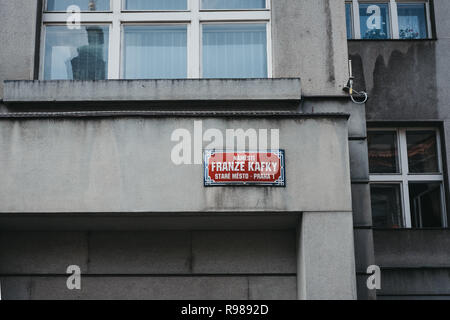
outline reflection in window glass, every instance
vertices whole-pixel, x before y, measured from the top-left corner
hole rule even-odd
[[[375,132],[368,132],[369,165],[370,169],[370,173],[399,173],[398,151],[397,142],[397,135],[395,131],[391,131]]]
[[[364,4],[360,3],[360,17],[361,35],[362,39],[386,39],[390,38],[390,26],[389,11],[388,4],[378,3],[368,4]]]
[[[352,39],[352,32],[353,28],[352,17],[352,5],[351,3],[347,3],[345,4],[346,12],[346,21],[347,35],[347,39]]]
[[[266,24],[230,24],[218,25],[213,24],[209,25],[203,25],[203,78],[267,78],[266,28]]]
[[[82,26],[81,29],[75,29],[71,30],[64,26],[46,26],[44,66],[44,80],[101,80],[107,78],[108,60],[108,50],[109,28],[106,26]]]
[[[125,0],[125,7],[124,5],[125,10],[187,10],[187,0]]]
[[[110,10],[110,0],[47,0],[47,11],[67,11],[68,6],[74,5],[78,6],[82,11],[106,11]]]
[[[441,190],[441,183],[410,183],[409,186],[412,227],[415,228],[438,228],[442,227],[442,213]]]
[[[400,184],[371,184],[371,200],[372,210],[373,226],[377,228],[402,228],[403,226]]]
[[[148,79],[187,78],[187,27],[185,26],[128,26],[124,27],[124,61],[123,66],[125,79]]]
[[[426,15],[425,4],[398,4],[398,13],[399,33],[400,39],[424,39],[428,37],[427,32],[427,20]]]
[[[266,0],[202,0],[201,5],[201,9],[262,9],[266,8]]]
[[[408,131],[407,134],[408,161],[409,165],[409,173],[438,173],[439,171],[437,149],[437,144],[436,133],[433,131]]]

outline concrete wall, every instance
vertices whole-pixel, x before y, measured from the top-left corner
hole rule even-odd
[[[351,212],[304,212],[297,229],[259,230],[170,230],[143,230],[101,231],[96,224],[71,231],[27,230],[2,231],[0,235],[0,279],[4,299],[283,299],[356,299],[356,289]],[[80,266],[82,277],[81,290],[69,291],[66,286],[67,275],[66,270],[69,265]]]
[[[328,299],[355,299],[356,293],[348,140],[347,116],[335,114],[317,114],[282,118],[226,117],[115,117],[83,119],[66,118],[14,119],[3,117],[0,126],[2,132],[0,162],[5,171],[1,192],[2,214],[11,219],[24,217],[28,224],[9,224],[17,230],[2,232],[0,256],[0,274],[5,297],[34,299],[51,298],[169,298],[278,299],[283,298]],[[286,151],[287,188],[204,188],[202,165],[174,165],[170,159],[172,144],[169,137],[175,128],[193,129],[194,121],[202,120],[204,132],[209,128],[228,129],[268,128],[280,130],[280,147]],[[209,217],[212,221],[226,214],[248,215],[252,213],[294,216],[303,211],[301,229],[295,233],[298,223],[286,222],[291,229],[240,231],[198,230],[191,224],[178,231],[156,230],[152,227],[146,233],[105,232],[99,223],[84,224],[78,232],[70,223],[80,214],[117,212],[116,217],[136,213],[157,213],[153,220],[159,228],[172,228],[157,221],[164,215],[174,218],[174,214]],[[64,271],[68,264],[78,264],[86,276],[84,292],[71,292],[66,289]],[[73,232],[50,232],[49,216],[62,218],[53,229],[74,228]],[[36,219],[40,221],[41,232],[23,231]],[[266,228],[271,229],[277,226],[267,223]],[[38,213],[47,219],[32,216]]]
[[[293,119],[223,118],[134,118],[82,119],[0,120],[0,166],[3,172],[0,188],[0,212],[186,212],[255,211],[278,212],[325,211],[351,211],[350,179],[347,134],[347,118],[343,116],[312,116]],[[225,129],[279,129],[280,147],[286,151],[286,171],[288,175],[287,188],[262,188],[252,187],[204,188],[203,183],[203,165],[175,165],[171,160],[172,149],[178,142],[171,142],[172,131],[184,127],[194,134],[194,120],[203,122],[203,133],[209,128],[218,128],[225,137]],[[216,142],[215,148],[224,149],[224,145]],[[202,147],[207,147],[208,142],[204,142]]]
[[[147,102],[154,103],[171,102],[175,103],[198,102],[213,103],[219,101],[237,102],[242,101],[249,101],[263,103],[269,101],[276,102],[281,105],[287,101],[298,103],[301,99],[301,78],[284,78],[282,79],[197,79],[119,80],[79,81],[68,81],[64,80],[54,81],[4,81],[4,103],[29,104],[38,103],[50,105],[56,103],[60,104],[69,102],[73,108],[75,103],[79,104],[88,102],[100,105],[110,102],[125,103],[138,103]]]
[[[351,102],[346,98],[342,99],[335,99],[316,98],[302,100],[301,107],[301,112],[337,112],[339,111],[348,113],[350,117],[348,122],[350,167],[353,221],[354,227],[354,238],[357,287],[358,299],[376,299],[376,291],[367,289],[366,282],[368,276],[366,273],[368,267],[374,263],[373,239],[371,227],[372,223],[370,196],[367,140],[365,117],[365,105],[358,105]]]
[[[344,1],[338,0],[277,0],[272,2],[272,30],[273,52],[273,71],[274,77],[300,77],[302,81],[303,95],[343,95],[342,89],[348,79],[348,60],[346,40],[345,15]]]
[[[368,91],[369,99],[366,105],[368,125],[384,123],[393,126],[401,124],[408,126],[426,125],[440,127],[443,137],[443,159],[447,168],[450,159],[449,130],[450,109],[449,70],[448,55],[450,44],[450,28],[448,17],[450,13],[450,2],[445,0],[434,0],[436,33],[437,40],[403,41],[349,41],[349,55],[353,61],[356,89]],[[428,297],[437,297],[433,295],[448,295],[447,291],[442,289],[448,286],[447,264],[443,267],[441,259],[448,259],[447,254],[441,250],[447,242],[442,230],[425,230],[426,236],[417,236],[423,231],[399,231],[374,230],[375,262],[383,267],[382,289],[378,296],[383,298]],[[447,176],[446,186],[448,186],[448,169],[445,176]],[[359,205],[368,206],[365,201]]]
[[[304,212],[299,228],[298,243],[299,252],[298,257],[298,295],[300,299],[317,300],[332,300],[339,299],[352,300],[357,298],[356,285],[355,268],[354,241],[352,233],[352,214],[349,212],[326,212],[316,213]]]
[[[344,3],[340,0],[278,0],[272,2],[273,73],[275,77],[301,77],[304,81],[304,95],[329,95],[342,94],[342,88],[348,80],[347,55],[345,24]],[[3,80],[33,79],[35,64],[35,47],[37,12],[38,0],[0,0],[0,29],[4,31],[0,37],[2,48],[0,52],[0,95]]]
[[[352,205],[363,209],[366,190],[361,190],[357,199],[350,197],[357,179],[365,176],[365,161],[359,166],[359,158],[366,154],[364,112],[345,102],[311,100],[299,107],[305,112],[351,112],[350,126],[345,115],[297,117],[293,119],[243,117],[136,117],[75,119],[71,118],[0,119],[0,165],[3,173],[0,188],[0,213],[16,231],[4,231],[0,240],[0,278],[3,296],[10,299],[75,298],[216,298],[231,299],[356,298],[354,246],[368,239],[352,231],[352,221],[362,221],[362,212],[356,211],[352,214]],[[272,2],[273,77],[301,77],[302,93],[308,96],[343,96],[342,88],[348,79],[344,2],[339,0],[287,0]],[[287,188],[203,188],[202,165],[176,166],[169,160],[172,144],[169,137],[175,128],[188,128],[192,133],[195,120],[203,120],[203,131],[209,128],[280,129],[280,148],[286,149]],[[240,231],[197,230],[180,224],[187,220],[180,216],[176,223],[178,231],[156,230],[155,224],[167,228],[167,223],[157,218],[146,224],[154,226],[143,233],[91,230],[87,222],[79,231],[61,232],[81,214],[118,213],[123,216],[144,213],[197,215],[196,219],[229,214],[244,216],[253,213],[295,216],[304,211],[296,239],[293,229]],[[36,5],[29,2],[21,4],[29,11],[24,18],[5,24],[8,29],[14,25],[25,34],[16,38],[28,40],[17,45],[15,38],[0,50],[0,61],[11,61],[12,68],[1,66],[0,80],[31,79],[34,72]],[[82,292],[69,292],[65,286],[65,267],[78,261],[85,274]],[[15,2],[0,1],[0,11],[7,17],[18,11]],[[259,225],[274,228],[288,224],[295,228],[290,217],[275,225],[270,223],[274,217],[265,218]],[[40,232],[24,231],[24,226],[19,226],[23,216],[29,225],[39,225]],[[106,225],[117,227],[111,219],[95,226],[107,229]],[[226,222],[234,226],[242,220],[236,218]],[[0,104],[0,112],[11,112]],[[20,47],[22,56],[13,54]],[[73,107],[66,103],[64,111]],[[1,15],[0,26],[6,21]],[[358,267],[362,260],[357,256]]]
[[[3,30],[0,34],[0,101],[3,96],[3,81],[12,79],[19,80],[26,80],[33,79],[35,58],[35,46],[37,18],[37,10],[38,0],[0,0],[0,30]]]
[[[450,244],[450,230],[446,229],[444,230],[399,230],[395,231],[383,230],[378,230],[374,232],[376,263],[382,267],[382,287],[378,295],[383,298],[408,298],[415,297],[424,299],[437,298],[441,299],[450,298],[450,254],[448,249]]]
[[[450,2],[443,0],[434,0],[437,40],[403,41],[349,41],[349,53],[354,65],[356,90],[366,90],[369,94],[369,99],[367,103],[367,121],[377,122],[407,121],[407,123],[415,125],[420,122],[434,122],[430,125],[437,125],[441,127],[446,143],[443,154],[446,163],[450,162],[450,155],[448,145],[450,113],[450,91],[449,82],[450,67],[448,61],[448,53],[450,49],[450,29],[448,25],[448,15],[450,11]]]
[[[24,231],[6,232],[0,233],[0,279],[2,287],[2,299],[11,299],[296,299],[296,256],[295,229],[274,231],[262,230],[232,231],[153,231],[90,232],[86,231],[58,232],[41,231],[31,232]],[[82,273],[82,289],[70,291],[66,286],[66,270],[69,265],[79,265]]]

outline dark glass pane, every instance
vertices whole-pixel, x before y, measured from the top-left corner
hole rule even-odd
[[[396,132],[392,131],[369,132],[368,135],[369,163],[369,167],[370,173],[374,174],[381,173],[399,173],[398,153],[397,142],[397,136]]]
[[[419,3],[417,4],[398,4],[398,13],[399,33],[400,39],[425,39],[428,37],[427,28],[427,22],[425,4],[423,3]]]
[[[443,227],[442,222],[442,213],[441,190],[441,183],[410,183],[409,186],[410,202],[412,225],[413,228],[438,228]]]
[[[64,26],[46,26],[46,32],[45,49],[44,80],[102,80],[107,78],[108,62],[108,52],[109,26],[103,26],[85,25],[78,29],[71,30]]]
[[[390,28],[389,9],[388,4],[380,3],[374,3],[370,4],[368,3],[366,4],[360,4],[360,19],[361,35],[362,39],[390,39]]]
[[[371,184],[371,200],[372,210],[373,226],[379,228],[399,228],[403,227],[400,184]]]
[[[125,10],[187,10],[187,0],[125,0]]]
[[[110,11],[110,0],[47,0],[47,11],[67,11],[68,7],[74,5],[79,7],[83,11]]]
[[[437,149],[437,144],[436,133],[433,131],[408,131],[407,134],[408,156],[409,169],[409,173],[438,173],[439,171]]]
[[[202,0],[201,5],[201,9],[237,9],[235,10],[244,9],[262,9],[266,8],[266,0]]]
[[[345,4],[346,12],[346,23],[347,35],[347,39],[352,39],[353,24],[352,21],[352,5],[351,3],[347,3]]]

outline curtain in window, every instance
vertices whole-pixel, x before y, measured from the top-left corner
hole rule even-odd
[[[124,78],[129,79],[154,79],[177,78],[187,78],[187,26],[126,26],[124,29]]]
[[[424,39],[428,37],[427,30],[427,22],[426,15],[425,4],[398,4],[398,12],[399,34],[401,39]]]
[[[187,0],[125,0],[125,9],[128,10],[187,10]]]
[[[106,11],[110,10],[110,0],[47,0],[47,11],[66,11],[69,6],[74,5],[78,6],[83,11]]]
[[[266,24],[232,24],[216,25],[213,24],[209,25],[203,25],[203,78],[263,78],[267,77]]]
[[[109,28],[106,26],[83,26],[79,29],[71,30],[64,26],[46,26],[46,34],[44,64],[44,80],[101,80],[107,78],[108,60],[108,50]]]
[[[202,0],[202,9],[257,9],[266,8],[266,0]]]
[[[352,5],[351,3],[347,3],[345,4],[346,14],[346,23],[347,35],[347,39],[352,39],[353,28],[353,24],[352,19],[353,19],[352,14]]]

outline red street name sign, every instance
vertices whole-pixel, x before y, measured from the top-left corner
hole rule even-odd
[[[211,186],[238,185],[251,185],[272,186],[285,187],[285,166],[284,159],[285,155],[283,150],[272,150],[264,152],[233,152],[210,150],[205,150],[204,155],[204,186]]]

